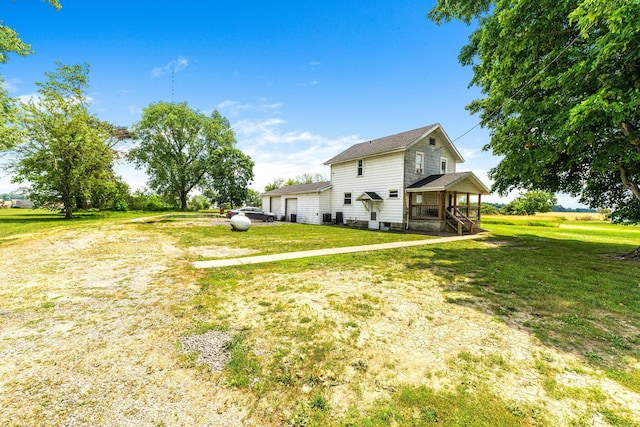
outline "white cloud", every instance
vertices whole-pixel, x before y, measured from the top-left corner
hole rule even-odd
[[[24,104],[29,104],[27,103],[33,102],[38,105],[40,98],[41,100],[41,95],[38,93],[33,93],[31,94],[27,94],[19,95],[17,98],[18,101]]]
[[[279,117],[261,120],[241,120],[233,125],[238,141],[239,148],[252,158],[255,164],[254,171],[255,178],[252,187],[261,192],[267,184],[278,178],[292,178],[307,173],[314,174],[318,173],[329,179],[329,168],[323,165],[324,162],[358,141],[358,135],[342,136],[335,138],[330,138],[307,131],[284,131],[280,128],[287,122]]]
[[[2,80],[0,78],[1,87],[9,93],[14,93],[18,91],[18,86],[17,86],[20,82],[20,81],[16,79]]]
[[[312,59],[307,65],[314,71],[317,66],[321,65],[321,63],[317,61],[313,61]]]
[[[215,108],[222,111],[228,116],[234,117],[245,111],[272,112],[278,112],[283,105],[282,103],[274,103],[268,104],[266,99],[260,97],[259,104],[240,103],[242,102],[231,100],[226,100],[219,103]]]
[[[460,147],[459,150],[465,160],[470,160],[477,157],[482,153],[479,149],[475,149]]]
[[[157,67],[152,69],[151,73],[153,77],[160,77],[165,74],[171,72],[178,72],[184,69],[189,65],[188,60],[184,57],[181,56],[176,59],[172,61],[161,67]]]
[[[319,84],[320,82],[316,80],[312,80],[312,81],[300,83],[296,84],[299,86],[305,87],[306,86],[314,86]]]

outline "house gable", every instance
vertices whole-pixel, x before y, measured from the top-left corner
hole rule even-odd
[[[453,145],[446,134],[439,125],[408,146],[405,152],[404,187],[407,187],[420,179],[431,175],[444,173],[441,167],[444,160],[446,166],[445,173],[456,173],[456,163],[462,163],[464,160],[458,151]],[[418,162],[418,157],[422,157],[422,168]]]
[[[352,146],[325,162],[324,165],[331,165],[339,163],[397,152],[402,152],[424,141],[428,143],[430,135],[436,138],[442,148],[447,150],[455,163],[462,163],[464,160],[440,125],[436,123],[431,125],[377,139],[372,140],[359,143]]]

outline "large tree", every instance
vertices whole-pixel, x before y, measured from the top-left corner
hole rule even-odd
[[[25,182],[29,185],[27,195],[40,206],[64,206],[66,218],[70,218],[78,203],[107,182],[116,179],[113,170],[114,154],[108,142],[111,138],[112,127],[89,113],[86,95],[89,67],[85,64],[69,66],[58,63],[55,72],[45,73],[49,80],[43,83],[37,83],[39,96],[21,107],[20,119],[21,127],[26,140],[15,148],[17,162],[13,165],[14,175],[13,182]]]
[[[237,206],[244,203],[247,199],[249,194],[248,186],[253,179],[253,169],[254,163],[251,158],[235,147],[224,147],[216,151],[213,166],[205,177],[205,179],[202,189],[204,193],[211,201],[219,206]]]
[[[9,96],[8,92],[4,86],[4,79],[0,74],[0,150],[8,149],[17,144],[20,139],[23,135],[20,131],[20,127],[17,121],[18,109],[15,100]],[[7,26],[3,25],[3,21],[0,21],[0,63],[5,63],[8,61],[10,52],[21,56],[25,56],[33,53],[31,46],[23,41],[15,30]],[[58,0],[49,0],[48,3],[58,11],[61,7]]]
[[[568,192],[592,207],[614,207],[614,218],[640,221],[640,24],[640,2],[627,0],[439,0],[428,16],[438,24],[454,19],[477,24],[468,44],[462,48],[459,59],[463,65],[472,66],[474,74],[471,83],[481,89],[485,97],[472,102],[467,109],[480,115],[481,124],[491,130],[491,140],[485,148],[502,157],[499,165],[491,170],[490,176],[494,181],[493,189],[502,194],[516,188]]]
[[[175,103],[159,102],[144,108],[142,120],[134,126],[134,132],[139,140],[139,145],[130,152],[138,168],[144,167],[149,177],[149,186],[162,195],[179,201],[182,211],[187,209],[188,195],[193,189],[205,186],[205,175],[213,171],[216,166],[219,150],[233,147],[235,140],[233,131],[228,121],[216,111],[209,116],[199,111],[192,109],[185,103]]]

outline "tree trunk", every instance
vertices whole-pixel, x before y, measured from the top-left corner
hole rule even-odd
[[[72,217],[73,209],[74,205],[74,201],[73,197],[69,194],[68,193],[64,195],[63,196],[63,202],[65,213],[65,219],[71,219]]]
[[[187,210],[187,195],[186,193],[182,193],[180,196],[181,206],[181,211],[183,211],[183,212]]]

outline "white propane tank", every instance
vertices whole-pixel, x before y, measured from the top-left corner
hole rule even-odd
[[[251,226],[251,220],[247,217],[246,217],[244,213],[240,212],[232,217],[230,220],[231,226],[233,231],[248,231]]]

